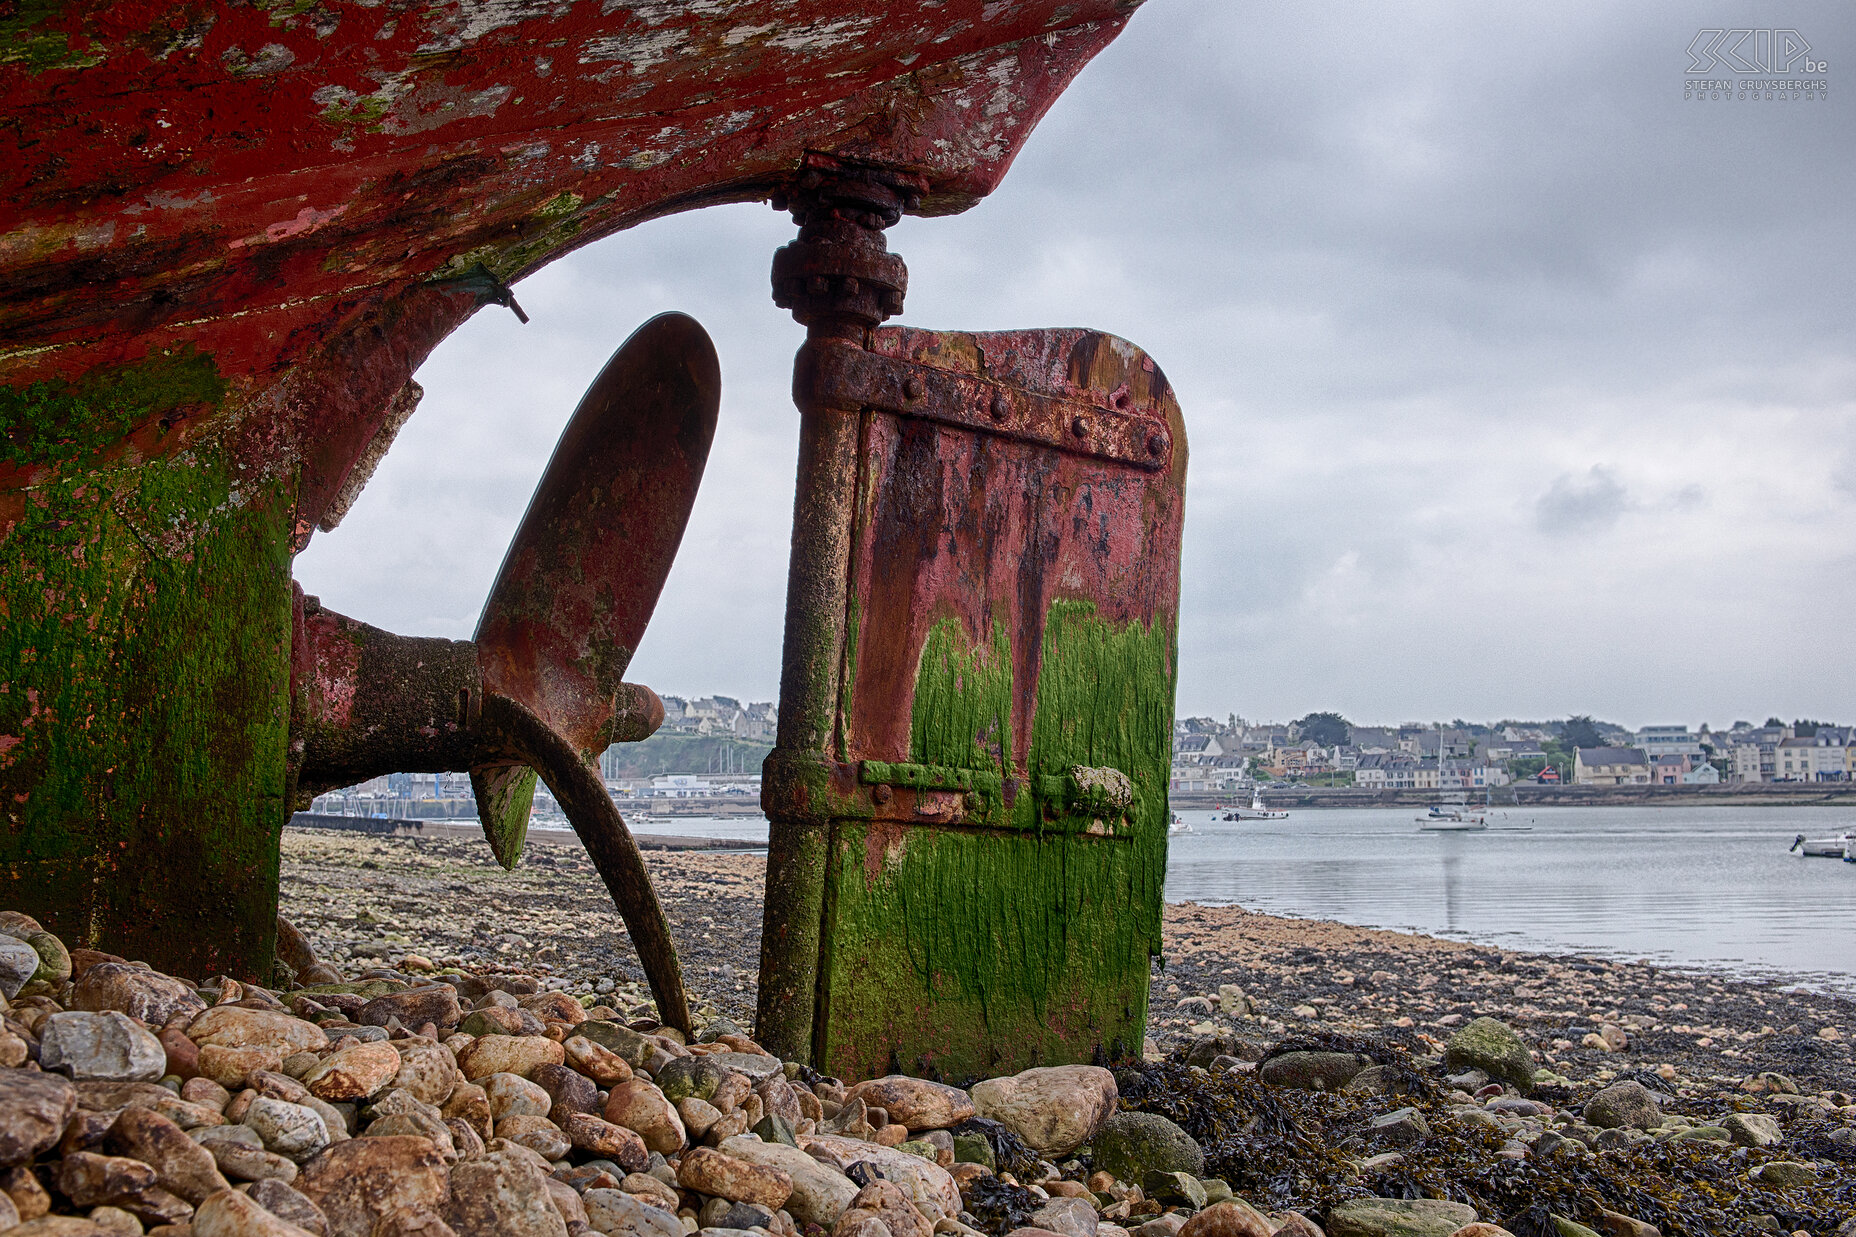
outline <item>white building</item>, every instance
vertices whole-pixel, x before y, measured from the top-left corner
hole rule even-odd
[[[654,797],[706,797],[719,792],[712,782],[693,774],[668,774],[653,777],[649,788],[642,793]]]
[[[1676,755],[1699,758],[1703,753],[1699,734],[1679,725],[1645,726],[1634,734],[1635,745],[1643,750],[1652,762],[1659,756]]]

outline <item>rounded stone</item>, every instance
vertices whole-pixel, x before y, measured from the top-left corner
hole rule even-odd
[[[1445,1067],[1451,1069],[1480,1069],[1492,1079],[1505,1083],[1523,1095],[1531,1092],[1535,1067],[1531,1051],[1513,1030],[1495,1018],[1485,1016],[1476,1018],[1455,1033],[1447,1043],[1444,1057]]]
[[[1280,1054],[1263,1062],[1258,1071],[1259,1080],[1269,1085],[1305,1090],[1340,1091],[1371,1064],[1367,1059],[1354,1053],[1319,1051],[1301,1051]]]
[[[1037,1151],[1064,1154],[1085,1143],[1115,1110],[1118,1094],[1112,1073],[1100,1067],[1073,1065],[1029,1069],[1013,1076],[989,1079],[975,1085],[969,1093],[977,1115],[999,1121]]]
[[[1330,1237],[1449,1237],[1463,1227],[1477,1221],[1477,1212],[1468,1205],[1428,1199],[1359,1198],[1340,1203],[1330,1211],[1327,1232]]]
[[[207,1009],[192,1020],[186,1027],[186,1036],[202,1048],[211,1045],[230,1047],[263,1047],[277,1050],[282,1058],[300,1051],[322,1051],[330,1045],[327,1035],[314,1024],[281,1011],[229,1005]]]
[[[566,1056],[560,1043],[542,1036],[514,1036],[491,1034],[476,1038],[458,1054],[458,1063],[465,1078],[473,1082],[493,1073],[512,1073],[526,1078],[539,1064],[562,1064]]]
[[[1608,1086],[1589,1099],[1581,1112],[1587,1123],[1602,1129],[1619,1128],[1654,1129],[1662,1124],[1660,1107],[1654,1093],[1635,1081],[1623,1081]]]
[[[100,1012],[62,1012],[49,1015],[39,1024],[40,1064],[44,1070],[67,1072],[76,1080],[123,1081],[156,1081],[166,1074],[167,1052],[158,1038],[122,1012],[111,1010]]]
[[[368,1097],[384,1089],[401,1068],[401,1059],[397,1050],[389,1042],[353,1042],[327,1057],[300,1080],[314,1096],[329,1101],[357,1100]]]
[[[1202,1148],[1188,1133],[1171,1120],[1155,1113],[1123,1112],[1110,1117],[1096,1134],[1093,1144],[1095,1166],[1124,1182],[1139,1183],[1148,1172],[1181,1172],[1196,1178],[1203,1172],[1204,1158]]]

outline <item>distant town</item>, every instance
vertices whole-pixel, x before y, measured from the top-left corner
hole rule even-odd
[[[1851,727],[1813,721],[1768,718],[1764,726],[1738,720],[1725,730],[1674,724],[1630,729],[1584,716],[1546,722],[1414,722],[1391,726],[1354,725],[1335,712],[1316,712],[1290,723],[1252,723],[1231,714],[1224,723],[1209,717],[1179,718],[1175,723],[1170,790],[1187,793],[1245,789],[1270,780],[1366,789],[1473,790],[1506,786],[1519,781],[1600,786],[1851,781],[1856,774],[1856,744]]]
[[[1408,722],[1393,726],[1357,725],[1335,712],[1314,712],[1291,722],[1250,722],[1238,716],[1176,718],[1169,789],[1177,794],[1243,792],[1272,783],[1367,790],[1483,791],[1523,782],[1586,786],[1702,786],[1726,783],[1808,783],[1856,781],[1856,728],[1811,720],[1737,721],[1725,729],[1674,724],[1628,728],[1582,715],[1552,721]],[[664,696],[665,723],[644,743],[612,746],[601,757],[602,776],[615,801],[649,813],[675,813],[680,801],[737,802],[746,813],[758,802],[761,763],[772,746],[778,722],[777,704],[716,696]],[[462,774],[396,773],[317,797],[312,812],[349,816],[464,817],[476,814],[468,777]],[[545,819],[559,813],[545,786],[536,788],[536,813]]]

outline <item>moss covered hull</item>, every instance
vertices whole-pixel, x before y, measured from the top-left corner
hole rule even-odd
[[[14,439],[30,464],[51,469],[41,484],[17,493],[0,546],[0,904],[32,913],[70,944],[97,947],[191,974],[267,975],[273,946],[279,833],[284,814],[290,622],[289,550],[293,495],[286,478],[245,478],[216,442],[195,443],[152,461],[100,461],[72,428],[207,414],[221,393],[209,362],[114,372],[75,387],[49,383],[6,395],[10,423],[42,426],[40,439]]]

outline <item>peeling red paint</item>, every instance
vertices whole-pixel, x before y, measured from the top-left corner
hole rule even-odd
[[[510,281],[573,248],[665,211],[768,196],[812,149],[922,172],[930,185],[923,213],[959,211],[995,187],[1030,128],[1083,63],[1113,37],[1134,6],[1126,0],[911,0],[882,6],[843,0],[757,0],[725,6],[432,3],[387,7],[333,0],[303,12],[256,5],[201,10],[95,0],[61,6],[20,33],[65,50],[46,68],[13,60],[0,71],[0,265],[10,293],[0,311],[0,383],[66,376],[189,344],[214,357],[250,417],[248,453],[277,469],[304,455],[322,457],[306,476],[305,537],[316,503],[366,445],[366,430],[430,348],[477,306],[468,294],[420,309],[435,276],[464,273],[478,261]],[[342,390],[355,365],[389,369],[350,397]],[[143,449],[166,455],[181,444],[166,440]],[[0,490],[36,481],[0,475]]]

